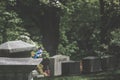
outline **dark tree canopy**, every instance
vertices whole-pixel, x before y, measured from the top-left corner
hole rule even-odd
[[[51,56],[55,55],[56,54],[63,54],[68,55],[73,59],[79,59],[86,56],[90,55],[99,56],[110,54],[114,54],[114,50],[111,51],[111,48],[117,46],[117,50],[118,49],[120,48],[118,45],[120,45],[120,15],[120,1],[118,0],[66,0],[8,0],[0,1],[0,39],[1,43],[11,40],[14,40],[19,39],[26,36],[27,40],[26,41],[32,40],[34,42],[38,45],[42,45],[45,49],[45,50],[49,52]]]

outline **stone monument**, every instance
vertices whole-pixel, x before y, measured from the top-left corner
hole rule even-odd
[[[58,76],[62,75],[62,62],[69,61],[70,60],[69,56],[61,55],[56,55],[50,58],[50,64],[51,72],[51,76]]]
[[[69,61],[65,62],[62,62],[62,74],[63,76],[68,75],[79,75],[80,73],[80,61]]]
[[[104,55],[106,56],[102,56],[101,59],[101,64],[102,70],[106,71],[107,70],[114,70],[116,66],[115,64],[116,64],[115,60],[115,56],[111,55]]]
[[[83,64],[82,68],[83,66],[82,70],[83,68],[82,72],[84,73],[97,72],[102,71],[101,67],[101,63],[100,58],[93,56],[89,56],[82,59],[82,66]]]
[[[0,45],[0,80],[32,80],[33,77],[31,76],[31,72],[36,66],[37,65],[40,63],[41,59],[35,59],[31,58],[30,53],[30,52],[36,47],[32,45],[22,41],[9,41]]]

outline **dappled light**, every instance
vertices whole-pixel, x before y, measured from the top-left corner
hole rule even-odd
[[[1,0],[0,3],[0,61],[0,66],[3,70],[0,73],[0,78],[8,79],[4,77],[7,76],[13,78],[22,76],[19,80],[29,75],[29,80],[59,80],[119,80],[120,70],[120,12],[120,0]],[[23,77],[22,72],[28,67],[23,66],[21,71],[14,71],[21,74],[15,74],[11,71],[15,69],[11,65],[20,61],[20,65],[24,65],[26,60],[26,64],[30,63],[30,61],[32,65],[35,60],[40,60],[39,64],[32,66],[32,68],[27,68],[30,69],[24,73],[26,73]],[[3,67],[6,61],[9,66]],[[10,71],[4,70],[8,68],[8,69],[13,68]],[[41,46],[41,50],[36,50]],[[21,67],[20,66],[15,68],[17,69]],[[31,60],[29,61],[23,58]],[[12,43],[12,41],[15,42],[17,43]],[[11,75],[8,73],[13,73]],[[27,78],[23,80],[28,80]],[[23,45],[21,44],[26,43]]]

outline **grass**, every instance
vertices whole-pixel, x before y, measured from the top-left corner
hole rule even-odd
[[[57,77],[53,77],[45,78],[33,79],[36,80],[120,80],[120,75],[119,77],[120,73],[120,70],[115,70],[111,71],[108,71],[96,73],[83,74],[76,76],[65,76],[63,77],[64,76]]]

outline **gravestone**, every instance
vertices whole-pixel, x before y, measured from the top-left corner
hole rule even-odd
[[[30,54],[28,54],[32,51],[31,50],[35,49],[35,46],[28,43],[24,42],[20,40],[16,41],[9,41],[4,43],[0,45],[0,57],[30,57]]]
[[[101,65],[102,69],[103,70],[114,70],[116,66],[115,67],[116,62],[115,61],[115,57],[111,55],[105,55],[107,56],[102,56],[101,59],[101,63],[102,67]]]
[[[80,61],[69,61],[65,62],[62,62],[62,73],[63,77],[65,75],[79,75],[80,73]]]
[[[0,80],[32,80],[33,78],[31,74],[32,71],[36,66],[37,65],[40,63],[41,59],[35,59],[31,58],[30,53],[30,51],[34,49],[35,47],[27,43],[19,41],[11,41],[4,43],[0,45]],[[5,56],[4,54],[5,52]]]
[[[101,67],[101,62],[99,58],[94,56],[89,56],[82,59],[82,61],[83,69],[82,67],[83,71],[83,73],[97,72],[101,71],[102,70]]]
[[[56,55],[50,58],[50,64],[51,72],[51,76],[58,76],[62,75],[62,62],[69,61],[70,60],[69,56],[61,55]]]

